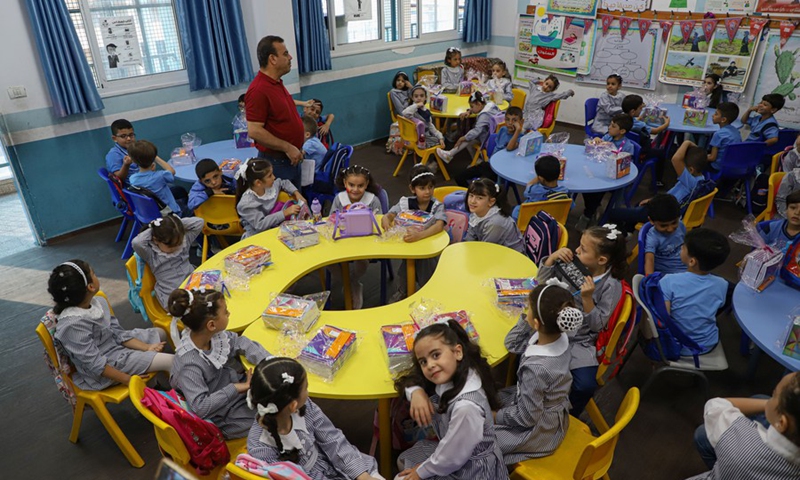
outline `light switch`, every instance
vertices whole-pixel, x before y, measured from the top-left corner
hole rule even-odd
[[[27,97],[27,93],[24,86],[12,86],[7,88],[8,94],[10,99],[15,99]]]

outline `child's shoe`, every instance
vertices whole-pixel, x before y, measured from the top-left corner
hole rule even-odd
[[[437,156],[441,159],[446,163],[449,164],[452,159],[451,153],[442,149],[443,148],[437,148],[436,151]]]
[[[439,170],[438,162],[435,160],[430,160],[426,165],[432,173],[436,174]]]

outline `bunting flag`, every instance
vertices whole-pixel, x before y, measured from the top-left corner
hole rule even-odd
[[[718,20],[713,18],[711,19],[702,19],[702,28],[705,35],[706,41],[710,44],[712,38],[713,38]]]
[[[621,16],[620,18],[619,16],[620,34],[622,39],[624,39],[631,24],[633,20],[632,18]]]
[[[724,21],[725,26],[729,40],[729,42],[733,42],[743,19],[742,17],[726,17]]]
[[[762,30],[769,20],[767,18],[763,18],[749,17],[750,25],[749,29],[750,31],[750,36],[755,40],[760,34]]]
[[[780,23],[780,45],[782,49],[796,28],[797,25],[793,22],[788,20],[782,20]]]
[[[614,17],[611,15],[605,14],[601,14],[600,16],[602,28],[602,32],[603,36],[606,36],[607,32],[613,21]]]
[[[584,22],[585,26],[584,27],[584,35],[588,34],[588,33],[593,26],[594,22],[594,20],[592,19],[586,19]]]
[[[683,20],[679,22],[683,40],[685,43],[689,41],[695,26],[696,22],[695,20]]]
[[[667,21],[661,20],[663,21],[659,21],[659,26],[661,27],[662,31],[662,41],[665,42],[667,41],[670,35],[674,22],[672,21]]]
[[[639,32],[641,41],[643,41],[649,30],[652,23],[652,21],[648,19],[643,19],[639,18],[638,21]]]

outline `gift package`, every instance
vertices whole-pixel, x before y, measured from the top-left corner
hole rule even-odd
[[[585,150],[585,154],[591,159],[595,161],[604,161],[613,154],[615,147],[613,143],[603,140],[599,137],[587,138],[584,140]]]
[[[458,310],[460,311],[442,313],[434,315],[430,317],[431,323],[438,323],[453,320],[457,321],[467,333],[471,341],[477,343],[479,340],[479,335],[469,317],[468,313],[464,310]]]
[[[543,143],[543,135],[537,131],[532,131],[519,138],[519,146],[517,150],[517,156],[529,156],[538,154],[541,151]]]
[[[417,228],[421,230],[425,228],[432,220],[433,216],[429,213],[419,210],[409,210],[400,212],[395,218],[395,224],[402,227],[409,228]]]
[[[318,305],[313,299],[309,299],[288,294],[278,294],[270,303],[262,314],[262,318],[266,327],[279,330],[288,325],[303,332],[307,332],[313,325],[321,315]]]
[[[697,90],[684,94],[682,104],[683,108],[698,108],[698,104],[705,95],[698,94]]]
[[[251,245],[242,248],[227,256],[224,261],[225,268],[228,273],[235,272],[240,272],[248,276],[260,273],[263,268],[271,263],[271,253],[268,249],[255,245]]]
[[[429,107],[431,111],[442,112],[447,111],[448,98],[444,95],[432,95],[429,100]]]
[[[471,96],[475,89],[475,83],[469,80],[464,80],[459,83],[457,93],[460,96]]]
[[[219,270],[209,270],[207,271],[193,272],[188,278],[184,287],[187,290],[211,289],[222,292],[223,288],[223,283],[222,272]]]
[[[641,121],[649,125],[658,126],[662,125],[664,122],[663,117],[667,116],[667,110],[663,108],[656,106],[646,106],[642,111],[640,118]]]
[[[631,168],[632,154],[625,152],[618,152],[615,156],[611,157],[606,163],[606,173],[609,178],[614,179],[622,178],[630,173]]]
[[[376,219],[373,211],[365,204],[358,202],[347,206],[341,211],[334,213],[334,226],[332,236],[334,240],[347,237],[356,237],[374,235],[380,235],[381,231]]]
[[[539,284],[533,276],[529,278],[494,278],[493,280],[497,298],[498,305],[520,305],[525,306],[527,302],[527,298],[530,292]]]
[[[310,222],[302,220],[292,220],[283,222],[280,226],[278,238],[282,243],[292,250],[297,250],[311,246],[319,243],[319,234],[316,228]]]
[[[343,365],[354,353],[356,349],[356,333],[325,324],[303,349],[297,359],[308,371],[317,375],[329,382],[333,381],[335,375]]]
[[[407,324],[387,325],[381,327],[381,334],[388,360],[388,368],[393,375],[397,375],[410,369],[413,365],[413,350],[414,338],[418,328],[414,324],[406,323]]]
[[[708,111],[704,108],[697,108],[691,107],[684,110],[683,124],[701,128],[707,126],[708,116]]]
[[[240,159],[225,159],[218,165],[223,174],[229,176],[234,176],[239,167],[242,163]]]
[[[241,130],[234,130],[233,135],[234,141],[236,148],[251,148],[255,146],[254,142],[249,138],[247,129]]]
[[[749,246],[754,249],[744,257],[739,266],[739,272],[740,282],[759,293],[769,286],[780,273],[784,258],[783,245],[766,245],[763,239],[757,230],[757,224],[754,217],[751,213],[742,220],[742,228],[730,234],[729,238],[736,243]]]

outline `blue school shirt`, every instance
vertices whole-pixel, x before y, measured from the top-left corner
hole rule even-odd
[[[115,143],[114,147],[111,148],[107,154],[105,160],[106,164],[106,168],[110,174],[112,174],[121,169],[124,163],[123,158],[128,155],[127,150],[123,148],[118,144]],[[129,175],[139,172],[139,166],[132,162],[129,167]],[[128,183],[128,179],[124,179],[124,183]]]
[[[141,171],[129,176],[131,185],[146,188],[151,191],[176,214],[180,214],[181,210],[174,198],[169,186],[174,182],[174,178],[173,174],[165,170],[157,170],[155,171]]]
[[[710,351],[719,342],[719,333],[716,321],[716,313],[724,304],[727,291],[727,281],[713,274],[701,275],[689,272],[665,275],[661,280],[659,285],[665,301],[670,302],[670,313],[672,318],[685,334],[699,344],[703,349],[703,353]],[[680,355],[691,355],[690,350],[683,348]]]
[[[703,175],[696,176],[692,176],[689,172],[687,168],[685,168],[682,174],[678,178],[676,183],[667,193],[675,197],[681,205],[689,197],[697,186],[698,182],[703,179]]]
[[[645,239],[645,253],[652,253],[654,256],[654,271],[665,273],[674,273],[685,272],[687,268],[680,258],[680,254],[686,232],[686,228],[680,221],[678,227],[672,234],[668,235],[658,232],[655,227],[650,228]]]
[[[565,199],[569,198],[569,192],[564,186],[558,185],[555,187],[547,187],[538,182],[537,184],[531,185],[526,188],[524,192],[525,202],[535,202],[544,201]]]
[[[649,126],[644,122],[637,118],[633,118],[633,124],[632,131],[638,132],[641,135],[648,137],[652,134]]]
[[[713,169],[718,171],[723,160],[728,145],[735,143],[741,142],[741,135],[738,129],[732,125],[728,124],[721,128],[713,134],[710,143],[710,147],[717,147],[718,151],[716,160],[710,164]]]
[[[302,150],[303,150],[305,158],[313,159],[316,163],[316,168],[320,167],[325,156],[328,150],[318,138],[314,137],[311,137],[304,142]]]
[[[508,130],[506,126],[502,126],[498,132],[495,142],[495,149],[493,153],[506,148],[508,144],[513,136]]]
[[[788,220],[784,219],[779,219],[768,222],[762,226],[758,226],[757,230],[759,234],[763,239],[767,245],[772,245],[778,242],[782,243],[787,243],[792,241],[799,235],[790,236],[787,231]]]
[[[613,140],[613,139],[609,134],[605,134],[601,140],[613,143],[617,149],[620,149],[625,152],[629,153],[633,156],[635,152],[634,149],[633,143],[623,136],[623,138],[617,141]]]
[[[774,116],[762,121],[762,116],[751,116],[747,122],[750,127],[751,131],[750,135],[746,138],[746,142],[765,141],[768,139],[777,138],[779,134],[779,126],[777,121]]]

